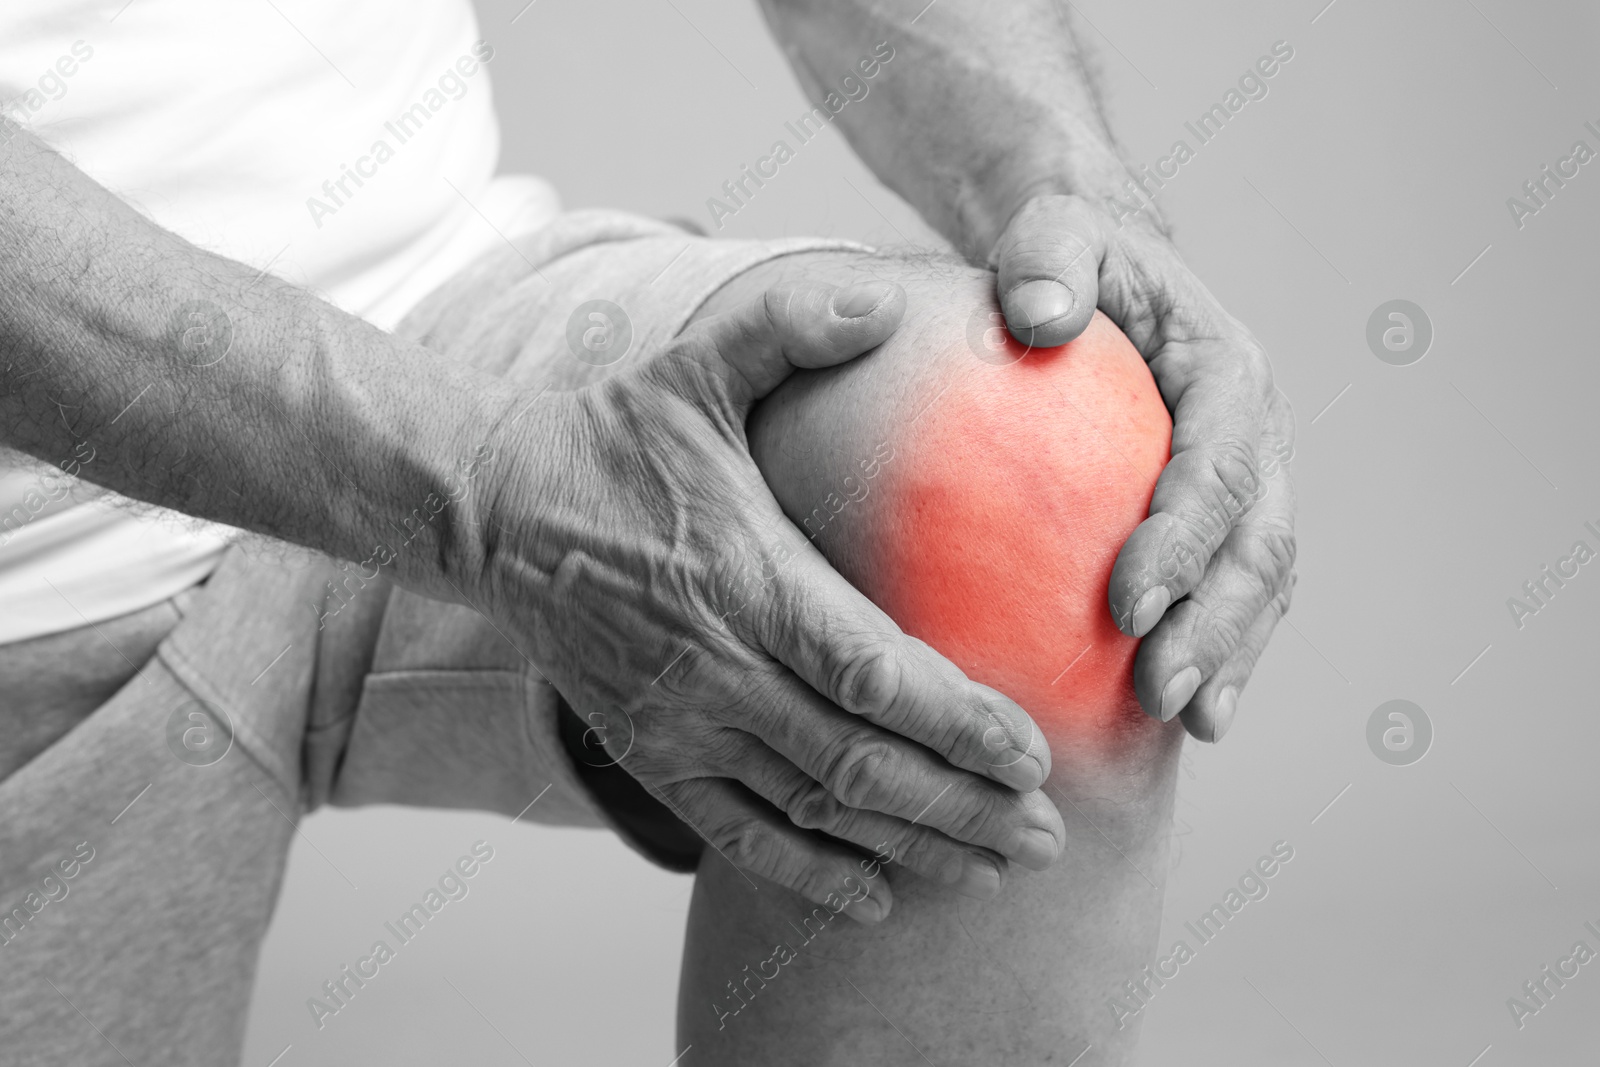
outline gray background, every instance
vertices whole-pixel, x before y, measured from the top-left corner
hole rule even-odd
[[[1582,522],[1600,520],[1590,399],[1595,392],[1593,243],[1600,204],[1600,162],[1590,165],[1519,232],[1504,203],[1521,185],[1600,123],[1593,55],[1600,33],[1593,4],[1468,0],[1181,4],[1170,0],[1081,0],[1075,6],[1101,61],[1115,127],[1135,161],[1152,162],[1276,40],[1290,41],[1296,56],[1161,195],[1192,267],[1265,344],[1298,415],[1301,575],[1294,611],[1265,656],[1225,745],[1186,753],[1163,943],[1170,943],[1278,839],[1292,843],[1296,858],[1156,999],[1146,1015],[1144,1063],[1168,1064],[1551,1065],[1591,1063],[1600,1029],[1600,961],[1589,965],[1519,1033],[1504,1003],[1521,985],[1600,923],[1593,663],[1600,562],[1590,564],[1519,632],[1505,602],[1581,537],[1600,550]],[[690,881],[657,872],[602,835],[510,825],[504,818],[390,810],[320,813],[305,822],[262,962],[245,1063],[311,1064],[461,1062],[665,1065],[671,1058],[674,987]],[[502,169],[548,175],[571,204],[707,219],[703,200],[768,146],[806,105],[753,5],[700,0],[537,0],[479,0],[505,135]],[[935,240],[910,210],[874,180],[831,131],[808,146],[721,232],[733,236],[835,234],[889,244]],[[304,1002],[479,837],[498,850],[470,889],[320,1033],[312,1029]],[[1380,363],[1363,339],[1370,312],[1394,297],[1420,304],[1436,330],[1427,358],[1407,368]],[[1416,701],[1434,723],[1433,750],[1411,767],[1381,763],[1366,746],[1367,716],[1395,697]],[[908,22],[926,0],[904,0]]]

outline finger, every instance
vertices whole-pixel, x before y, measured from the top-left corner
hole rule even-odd
[[[992,899],[1001,889],[1006,861],[990,851],[964,846],[927,825],[843,804],[829,789],[751,735],[731,730],[734,737],[723,751],[736,768],[735,777],[789,816],[793,824],[894,858],[902,866],[965,895],[984,900]]]
[[[962,843],[988,849],[1032,869],[1043,870],[1056,860],[1064,846],[1065,832],[1058,810],[1041,791],[1017,792],[950,765],[932,751],[836,708],[820,695],[798,688],[789,700],[763,701],[754,718],[741,725],[806,778],[824,790],[841,810],[873,812],[905,824],[926,826]],[[709,772],[736,776],[755,786],[737,770],[737,761],[724,756],[728,764],[711,763]]]
[[[744,664],[733,687],[712,657],[691,656],[660,680],[659,699],[673,703],[690,695],[697,701],[686,717],[626,716],[626,725],[606,723],[606,747],[639,780],[656,782],[708,778],[737,779],[784,808],[787,795],[771,785],[772,772],[753,762],[752,752],[780,760],[799,777],[828,793],[837,809],[851,809],[892,820],[895,825],[924,827],[969,847],[988,850],[1037,870],[1048,868],[1062,852],[1066,835],[1058,810],[1041,791],[1019,792],[952,766],[925,747],[838,708],[780,665],[769,661]],[[990,727],[1002,741],[1005,732]]]
[[[1180,717],[1187,731],[1198,740],[1213,743],[1219,741],[1232,725],[1237,709],[1239,698],[1280,619],[1286,615],[1292,600],[1295,577],[1292,572],[1289,581],[1251,626],[1231,658],[1202,686]]]
[[[1106,243],[1101,226],[1093,211],[1078,197],[1052,195],[1032,198],[1015,213],[996,244],[992,257],[998,271],[998,293],[1008,328],[1016,340],[1033,347],[1051,347],[1064,344],[1080,335],[1091,320],[1098,301],[1098,274]]]
[[[664,376],[691,376],[727,407],[730,415],[740,426],[750,407],[780,384],[794,369],[827,367],[845,362],[881,344],[898,326],[907,301],[902,287],[890,282],[864,282],[841,288],[829,286],[780,287],[768,290],[739,308],[701,321],[683,332],[669,351],[646,370]]]
[[[766,586],[749,616],[756,636],[768,652],[835,705],[894,733],[926,745],[954,765],[1028,793],[1039,788],[1049,774],[1049,747],[1027,713],[1002,693],[972,681],[928,645],[904,634],[891,619],[835,571],[810,542],[796,552],[791,564]]]
[[[1124,632],[1140,638],[1151,631],[1170,605],[1192,592],[1204,575],[1214,553],[1262,490],[1263,430],[1275,390],[1264,353],[1247,334],[1228,339],[1168,344],[1153,365],[1163,364],[1158,379],[1173,410],[1172,458],[1156,483],[1149,516],[1137,526],[1120,551],[1110,580],[1109,599],[1114,618]]]
[[[833,911],[868,924],[883,920],[893,907],[893,894],[886,878],[866,876],[865,860],[844,846],[793,825],[787,817],[738,783],[724,779],[699,778],[648,788],[735,868],[757,874]]]
[[[1293,486],[1281,471],[1266,483],[1265,495],[1252,502],[1210,562],[1209,569],[1190,595],[1169,610],[1140,646],[1134,672],[1136,692],[1147,711],[1166,722],[1179,712],[1204,683],[1232,656],[1255,621],[1288,582],[1296,557]]]

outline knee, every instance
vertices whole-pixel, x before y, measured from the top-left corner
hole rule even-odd
[[[1111,569],[1124,540],[1146,515],[1156,480],[1169,457],[1171,421],[1148,370],[1131,343],[1099,313],[1081,339],[1060,348],[1030,351],[991,330],[992,275],[966,271],[938,283],[907,284],[911,305],[905,327],[878,351],[836,370],[804,376],[780,390],[752,423],[752,444],[769,482],[792,517],[845,575],[909,633],[929,643],[971,676],[1016,698],[1052,739],[1118,744],[1155,726],[1139,709],[1131,683],[1137,641],[1119,632],[1106,601]]]

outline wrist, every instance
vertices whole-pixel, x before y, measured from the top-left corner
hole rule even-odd
[[[1048,196],[1075,196],[1088,202],[1104,216],[1109,231],[1131,228],[1170,239],[1169,227],[1156,203],[1159,187],[1152,178],[1136,174],[1094,130],[1063,130],[1044,138],[1034,137],[1029,148],[1007,154],[1005,163],[997,163],[975,176],[970,186],[977,192],[962,206],[961,231],[970,237],[963,250],[974,260],[992,263],[992,252],[1000,237],[1018,211],[1031,200]],[[1058,148],[1045,152],[1036,151],[1043,141]]]
[[[475,601],[480,595],[487,545],[488,514],[498,486],[498,468],[504,461],[497,428],[515,414],[515,391],[501,381],[449,362],[443,355],[373,329],[374,351],[351,360],[353,367],[368,371],[382,367],[380,382],[362,382],[353,375],[330,374],[328,386],[336,398],[329,408],[340,417],[327,420],[333,441],[324,455],[356,476],[339,478],[340,488],[355,498],[339,511],[346,515],[353,558],[366,567],[388,570],[398,583],[438,599]]]

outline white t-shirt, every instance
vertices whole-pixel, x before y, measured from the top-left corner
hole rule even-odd
[[[499,144],[488,74],[494,50],[479,38],[470,0],[272,0],[54,0],[0,5],[0,106],[93,178],[161,225],[201,246],[319,292],[335,304],[390,329],[421,296],[513,231],[539,226],[559,210],[554,191],[533,177],[493,178]],[[0,643],[62,631],[148,607],[206,575],[236,531],[127,502],[70,477],[92,478],[99,450],[93,437],[50,464],[0,450]]]

